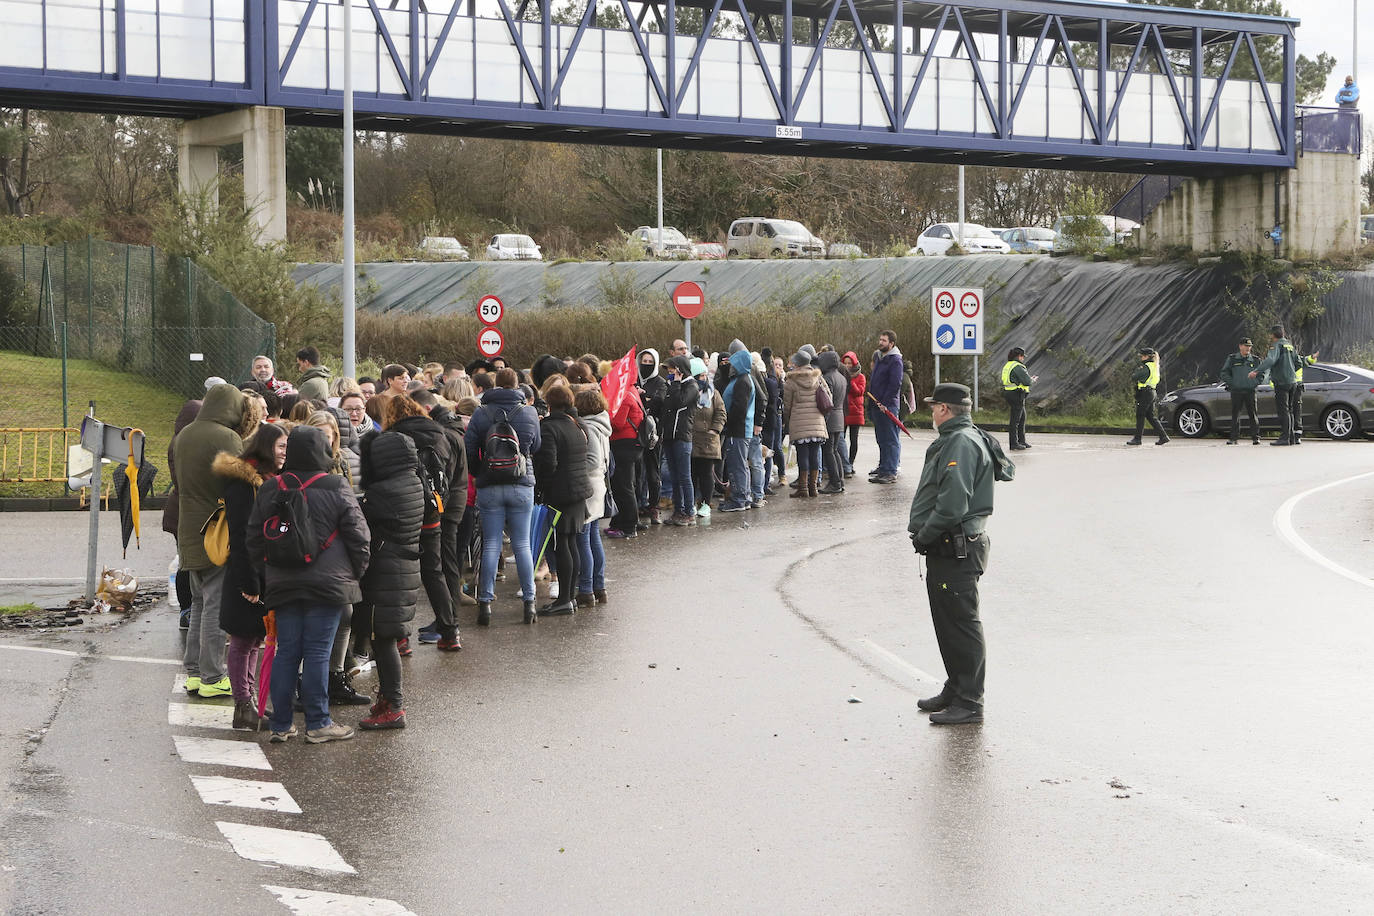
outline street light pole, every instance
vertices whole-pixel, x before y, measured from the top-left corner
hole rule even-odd
[[[656,151],[657,169],[657,227],[658,231],[657,246],[654,250],[656,255],[662,254],[664,243],[663,233],[664,229],[663,204],[663,150],[659,147]]]
[[[962,250],[964,248],[965,220],[965,166],[961,165],[958,168],[958,238],[957,243]]]
[[[352,0],[343,0],[343,56],[343,149],[342,153],[343,189],[343,232],[342,323],[342,375],[352,378],[356,376],[355,325],[356,296],[355,289],[355,273],[354,130],[354,107],[352,69]]]

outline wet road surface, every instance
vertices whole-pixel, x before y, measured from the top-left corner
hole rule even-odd
[[[905,521],[926,432],[903,453],[908,474],[893,488],[853,481],[845,497],[774,501],[764,511],[717,516],[704,529],[656,529],[634,542],[608,542],[611,604],[525,628],[511,582],[500,583],[493,627],[479,630],[464,608],[464,652],[448,657],[422,645],[406,664],[407,729],[333,745],[261,745],[269,770],[186,762],[174,736],[252,741],[250,735],[169,722],[168,705],[214,706],[172,693],[180,642],[173,614],[156,611],[107,634],[19,641],[77,656],[0,649],[0,768],[7,781],[0,838],[0,902],[8,912],[289,913],[265,885],[391,900],[410,912],[1141,912],[1366,911],[1374,885],[1374,813],[1367,718],[1374,682],[1369,536],[1374,475],[1306,493],[1368,472],[1374,444],[1313,442],[1297,450],[1224,446],[1218,440],[1125,450],[1116,439],[1038,436],[1012,484],[999,484],[982,602],[989,645],[987,720],[983,727],[931,728],[913,700],[938,690],[943,674]],[[215,821],[320,834],[354,873],[264,865],[239,856]],[[191,775],[280,782],[301,814],[204,804]],[[339,721],[356,722],[358,709],[335,709]]]

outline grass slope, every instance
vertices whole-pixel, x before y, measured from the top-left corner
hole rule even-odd
[[[139,375],[121,372],[89,360],[68,360],[68,423],[77,429],[91,399],[96,402],[96,416],[106,423],[143,429],[147,436],[145,458],[160,469],[154,483],[154,492],[163,493],[171,483],[166,470],[166,456],[175,417],[185,399]],[[62,426],[62,360],[38,357],[5,350],[0,353],[0,428],[45,428]],[[65,492],[62,484],[0,483],[0,496],[62,496]],[[9,450],[5,476],[15,476],[14,435],[4,435]],[[47,437],[39,441],[39,473],[47,473]],[[30,445],[25,450],[23,476],[36,476],[32,469]],[[55,459],[55,477],[65,472],[65,457],[59,454]],[[61,439],[54,444],[60,453]],[[106,481],[111,467],[106,466]]]

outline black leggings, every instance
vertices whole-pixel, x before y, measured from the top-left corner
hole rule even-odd
[[[852,466],[857,457],[859,444],[859,435],[862,425],[847,425],[847,430],[849,443],[848,452],[848,464]]]
[[[403,706],[401,662],[396,639],[389,637],[373,639],[373,649],[379,684],[379,693],[397,709]]]
[[[711,503],[714,495],[715,479],[715,466],[718,459],[692,457],[691,465],[694,488],[694,504],[698,506]]]
[[[565,508],[554,530],[554,564],[559,588],[557,601],[560,603],[573,601],[578,589],[580,566],[580,551],[578,545],[578,535],[585,522],[585,506],[579,506],[570,510]]]
[[[611,489],[617,511],[611,521],[611,527],[631,535],[635,534],[638,515],[638,508],[635,488],[636,468],[640,455],[641,449],[636,439],[624,439],[611,442],[611,451],[614,462],[614,469],[611,480]]]

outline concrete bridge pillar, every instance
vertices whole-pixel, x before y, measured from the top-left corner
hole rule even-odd
[[[178,174],[180,191],[189,194],[208,192],[217,202],[218,170],[218,152],[221,147],[242,142],[244,196],[266,241],[286,241],[286,184],[284,108],[258,106],[182,122],[178,130]]]

